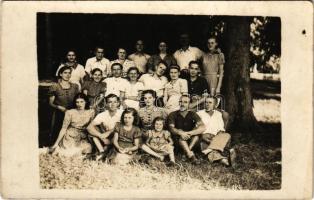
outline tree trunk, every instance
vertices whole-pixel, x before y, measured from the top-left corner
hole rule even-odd
[[[226,106],[226,110],[230,116],[230,128],[237,131],[251,135],[259,131],[257,122],[253,113],[253,104],[250,83],[250,73],[249,69],[250,61],[250,18],[246,17],[230,17],[226,22],[225,42],[226,46],[226,51],[225,53],[226,57],[224,83],[224,89]]]

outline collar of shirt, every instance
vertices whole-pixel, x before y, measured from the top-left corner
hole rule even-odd
[[[191,50],[191,46],[187,46],[189,47],[185,50],[182,48],[181,47],[180,52],[184,52],[189,51]]]
[[[157,74],[154,73],[150,75],[152,76],[152,77],[156,79],[162,80],[162,76],[159,77]]]
[[[145,56],[145,53],[143,52],[136,52],[133,54],[140,56]]]
[[[162,136],[162,132],[160,132],[152,131],[153,137],[157,137],[161,138]]]
[[[213,52],[211,52],[209,50],[209,54],[220,54],[221,52],[220,48],[215,49]]]

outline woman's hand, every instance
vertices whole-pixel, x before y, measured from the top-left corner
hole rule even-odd
[[[58,109],[63,112],[66,112],[66,108],[62,106],[59,106],[58,104],[57,109]]]

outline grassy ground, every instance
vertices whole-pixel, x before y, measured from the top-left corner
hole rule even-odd
[[[254,113],[261,126],[265,129],[262,136],[263,140],[244,142],[237,142],[234,146],[237,153],[236,168],[226,168],[217,163],[209,164],[206,159],[202,159],[201,165],[196,166],[177,158],[180,167],[174,168],[170,168],[158,161],[153,161],[150,165],[142,163],[134,163],[124,166],[111,165],[106,163],[91,161],[85,161],[78,157],[69,158],[53,155],[46,154],[44,149],[40,149],[40,184],[42,188],[69,189],[168,189],[173,190],[196,189],[206,190],[215,189],[230,189],[267,190],[280,189],[281,185],[281,135],[280,112],[280,85],[275,84],[264,86],[259,82],[253,85],[253,91],[255,91],[254,108]],[[267,96],[261,96],[261,88],[263,94],[267,94]]]

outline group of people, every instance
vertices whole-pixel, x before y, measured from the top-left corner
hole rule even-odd
[[[196,47],[190,47],[189,34],[181,34],[180,39],[181,48],[172,55],[167,53],[167,43],[162,40],[159,44],[159,53],[151,56],[144,52],[144,44],[141,39],[136,42],[136,52],[128,56],[125,49],[119,48],[117,53],[118,59],[110,61],[104,57],[104,49],[96,46],[95,57],[87,59],[85,67],[77,63],[75,51],[70,50],[66,56],[66,62],[60,65],[56,73],[58,81],[49,88],[49,103],[54,109],[52,120],[51,137],[53,143],[49,150],[50,152],[68,154],[72,155],[78,153],[97,160],[106,159],[113,163],[131,162],[142,151],[163,161],[168,155],[170,166],[175,164],[175,154],[182,154],[183,159],[188,159],[195,164],[199,164],[197,149],[200,149],[199,153],[205,156],[212,162],[218,161],[227,166],[231,165],[235,157],[235,152],[230,146],[231,135],[227,133],[228,121],[228,113],[218,108],[220,90],[223,76],[224,56],[219,48],[216,37],[209,37],[207,41],[208,52],[204,52]]]

